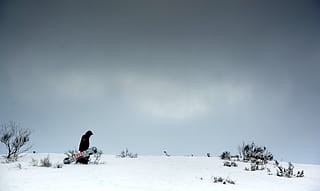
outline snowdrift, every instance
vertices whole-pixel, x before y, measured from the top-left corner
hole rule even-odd
[[[245,171],[245,167],[250,167],[250,163],[236,162],[238,167],[227,167],[222,165],[224,161],[216,157],[191,157],[173,156],[169,157],[161,156],[140,156],[137,158],[119,158],[115,156],[107,155],[102,155],[100,162],[102,164],[93,164],[85,165],[75,164],[65,165],[61,168],[34,166],[34,161],[43,159],[49,155],[50,159],[54,167],[56,163],[61,163],[65,155],[52,153],[48,154],[36,153],[38,154],[28,154],[17,161],[13,163],[6,163],[1,158],[0,169],[0,191],[68,191],[72,190],[81,191],[164,191],[204,191],[208,190],[235,191],[303,191],[320,191],[320,165],[295,164],[295,170],[304,170],[306,176],[302,178],[288,178],[276,176],[276,169],[272,163],[267,164],[266,168],[270,168],[271,172],[267,172],[267,170],[251,171]],[[221,177],[233,180],[235,184],[214,183],[214,177]],[[287,163],[282,163],[284,167]]]

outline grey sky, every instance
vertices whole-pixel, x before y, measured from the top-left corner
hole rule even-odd
[[[267,146],[278,159],[319,164],[320,106],[320,3],[315,1],[284,1],[276,3],[257,1],[54,1],[0,1],[0,119],[2,124],[12,119],[33,130],[34,150],[41,152],[63,152],[78,146],[80,137],[88,128],[93,131],[92,144],[111,154],[119,153],[125,147],[140,154],[161,154],[165,149],[172,154],[184,155],[191,154],[203,155],[208,152],[219,154],[226,149],[236,153],[237,145],[245,141]]]

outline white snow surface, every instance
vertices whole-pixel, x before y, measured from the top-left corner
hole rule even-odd
[[[237,162],[238,167],[226,167],[222,165],[224,161],[216,157],[200,157],[178,156],[164,157],[166,156],[140,156],[137,158],[120,158],[113,155],[102,155],[100,162],[102,164],[91,164],[87,165],[75,164],[65,165],[61,168],[32,166],[32,159],[39,160],[49,156],[52,163],[61,163],[65,155],[53,153],[39,153],[35,154],[28,154],[13,163],[5,163],[3,158],[1,158],[0,169],[0,191],[70,191],[74,190],[79,191],[158,191],[204,191],[208,190],[217,191],[290,191],[320,191],[320,165],[295,164],[294,174],[299,170],[304,170],[305,177],[301,178],[288,178],[276,176],[276,168],[271,161],[266,167],[271,170],[272,175],[268,174],[267,170],[257,171],[244,171],[245,167],[250,167],[250,163]],[[214,176],[231,179],[235,181],[234,185],[230,184],[214,183],[213,178]],[[283,162],[280,164],[287,168],[287,163]]]

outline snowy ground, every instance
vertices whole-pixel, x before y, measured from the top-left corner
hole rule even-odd
[[[320,165],[294,164],[295,171],[304,169],[305,177],[301,178],[289,178],[277,177],[275,174],[276,170],[272,164],[266,165],[272,171],[273,175],[269,175],[266,170],[253,172],[244,170],[245,167],[251,167],[248,163],[237,162],[238,167],[223,167],[223,161],[215,157],[183,157],[177,156],[173,157],[157,156],[140,156],[134,159],[124,158],[119,158],[109,155],[103,155],[101,161],[105,164],[93,165],[95,164],[85,165],[72,164],[70,165],[63,165],[63,168],[51,168],[33,166],[31,161],[34,159],[41,160],[49,154],[28,154],[14,163],[7,164],[2,161],[0,164],[0,191],[54,191],[87,190],[98,191],[124,191],[128,190],[133,191],[179,191],[200,190],[204,191],[208,190],[231,191],[243,190],[244,191],[261,191],[265,190],[272,191],[320,191]],[[236,185],[217,183],[213,183],[213,176],[228,177],[236,182]],[[63,161],[64,154],[58,154],[50,153],[50,161],[54,163]],[[288,164],[282,163],[284,167]]]

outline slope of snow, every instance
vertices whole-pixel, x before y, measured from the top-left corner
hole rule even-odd
[[[109,155],[103,155],[101,160],[103,164],[96,165],[92,164],[86,165],[72,164],[63,166],[63,168],[43,167],[32,166],[32,159],[41,160],[49,154],[27,154],[17,162],[7,164],[3,162],[0,165],[0,191],[57,191],[84,190],[105,191],[163,191],[167,190],[184,191],[214,190],[227,191],[262,191],[266,190],[271,191],[320,191],[320,165],[293,164],[295,167],[294,172],[304,169],[305,177],[301,178],[291,178],[277,177],[275,167],[271,164],[266,165],[274,173],[270,176],[266,170],[253,172],[244,170],[245,167],[250,167],[250,164],[237,161],[238,167],[223,167],[223,161],[215,157],[184,157],[176,156],[172,157],[156,156],[140,156],[134,159],[126,158],[119,158]],[[236,182],[236,185],[217,183],[213,183],[213,176],[228,177]],[[54,163],[63,161],[64,154],[60,154],[50,153],[50,161]],[[284,162],[282,166],[287,166]]]

